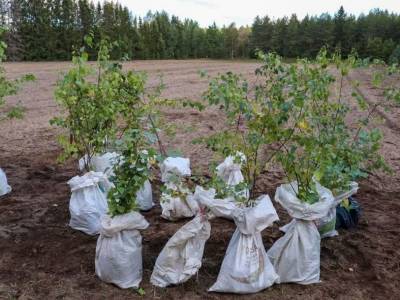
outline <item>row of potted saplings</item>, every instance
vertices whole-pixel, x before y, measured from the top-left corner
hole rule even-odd
[[[357,192],[358,185],[354,182],[348,191],[340,195],[333,196],[331,191],[316,183],[319,201],[313,204],[306,203],[297,198],[296,182],[281,185],[276,191],[275,201],[284,207],[293,219],[290,223],[280,228],[285,234],[266,251],[262,241],[261,232],[279,219],[275,209],[268,195],[262,195],[244,207],[231,196],[219,200],[215,188],[206,189],[198,185],[192,193],[185,179],[191,175],[189,159],[180,157],[169,157],[160,163],[161,179],[163,183],[161,198],[162,218],[172,221],[184,218],[194,217],[171,237],[157,258],[150,281],[154,286],[165,287],[185,282],[198,272],[201,266],[205,243],[210,237],[210,219],[220,217],[233,220],[237,227],[230,241],[216,282],[208,291],[238,293],[254,293],[267,288],[276,283],[294,282],[300,284],[312,284],[320,281],[320,238],[338,235],[335,229],[336,207],[340,202]],[[92,157],[90,164],[92,170],[84,175],[72,178],[68,183],[71,187],[72,195],[70,201],[71,227],[91,235],[100,234],[97,242],[95,262],[96,273],[103,281],[114,284],[122,288],[138,288],[142,278],[142,242],[140,232],[150,225],[137,210],[114,216],[108,214],[107,194],[113,185],[109,180],[113,173],[113,167],[122,159],[116,152]],[[240,168],[247,158],[238,151],[235,155],[227,157],[216,169],[217,176],[223,180],[228,187],[240,186],[244,179]],[[145,211],[154,207],[151,183],[147,179],[136,195],[136,202],[139,209]],[[235,192],[241,197],[249,197],[249,192],[247,188]],[[80,160],[81,171],[85,165],[84,158]],[[151,159],[147,162],[149,169]]]

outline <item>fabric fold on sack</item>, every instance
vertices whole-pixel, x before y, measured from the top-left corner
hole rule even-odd
[[[297,197],[297,183],[294,182],[290,184],[284,184],[278,187],[275,196],[275,201],[283,206],[294,220],[293,220],[283,228],[285,235],[276,241],[268,251],[267,253],[276,271],[280,278],[279,283],[292,282],[300,284],[307,284],[318,283],[320,280],[320,242],[321,238],[314,221],[324,217],[332,206],[334,201],[331,191],[316,183],[316,187],[320,200],[312,205],[301,201]]]
[[[108,211],[108,207],[106,195],[100,188],[100,183],[108,181],[107,177],[103,173],[91,171],[82,176],[76,176],[69,180],[68,183],[72,192],[69,205],[70,215],[71,216],[69,226],[77,230],[82,231],[90,235],[95,235],[99,233],[101,219]]]
[[[208,208],[212,214],[216,217],[220,217],[229,219],[233,219],[233,213],[236,208],[237,210],[237,206],[235,202],[230,199],[215,199],[215,193],[216,193],[215,189],[210,189],[209,191],[214,193],[214,197],[207,197],[201,196],[203,195],[199,193],[196,199],[200,205]],[[197,189],[203,189],[200,187],[196,187],[196,191],[195,194],[197,193]]]
[[[5,172],[0,168],[0,196],[6,195],[7,194],[11,192],[12,188],[9,186]]]
[[[263,230],[279,219],[270,199],[267,195],[261,195],[255,202],[255,207],[237,208],[231,213],[237,227],[231,239],[218,276],[217,280],[209,290],[215,292],[222,292],[244,294],[258,292],[269,287],[280,279],[275,270],[267,255],[262,241],[261,232]]]
[[[198,272],[201,267],[205,243],[209,239],[211,227],[209,220],[212,216],[206,214],[203,206],[194,219],[187,223],[176,232],[169,240],[159,255],[156,261],[150,281],[154,285],[160,287],[165,287],[171,285],[176,285],[185,282]],[[206,198],[211,199],[215,197],[215,190],[205,190],[197,186],[194,195],[190,196],[195,203],[200,198]]]
[[[107,194],[108,192],[113,186],[112,182],[110,181],[110,177],[114,175],[114,167],[118,162],[120,155],[115,152],[108,152],[101,155],[93,155],[90,162],[90,167],[93,172],[103,173],[108,180],[101,181],[99,185],[102,191]],[[85,169],[85,164],[88,159],[86,155],[79,160],[79,170],[82,171]]]
[[[149,224],[142,215],[136,212],[132,212],[122,215],[113,217],[105,216],[101,221],[100,235],[97,241],[95,263],[95,271],[97,276],[103,281],[114,284],[121,288],[138,288],[142,278],[143,269],[142,262],[142,238],[139,230],[143,230],[147,228]]]

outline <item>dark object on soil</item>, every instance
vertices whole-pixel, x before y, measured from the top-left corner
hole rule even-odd
[[[355,228],[357,225],[360,217],[362,213],[362,210],[360,205],[356,200],[354,197],[349,197],[347,205],[343,203],[337,206],[336,211],[336,223],[335,228],[337,229],[341,228],[348,229]]]

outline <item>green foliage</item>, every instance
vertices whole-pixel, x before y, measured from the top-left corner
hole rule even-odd
[[[138,295],[142,297],[146,295],[146,293],[144,289],[142,288],[137,288],[139,289],[135,289],[135,290]]]
[[[216,105],[224,109],[229,128],[206,138],[201,139],[211,150],[225,156],[241,151],[246,155],[247,161],[243,167],[246,182],[253,192],[258,175],[263,168],[267,168],[269,163],[274,160],[280,163],[289,182],[296,181],[298,185],[297,195],[302,201],[313,203],[319,200],[314,181],[319,181],[336,194],[347,189],[351,181],[364,177],[371,171],[378,169],[386,169],[386,165],[379,153],[382,135],[378,129],[368,130],[367,125],[371,122],[376,107],[369,105],[355,89],[353,95],[363,109],[367,111],[367,116],[358,120],[358,127],[355,132],[345,122],[349,111],[349,104],[342,94],[343,82],[351,69],[357,66],[365,64],[354,55],[350,55],[345,60],[337,53],[329,58],[327,54],[327,49],[323,48],[314,61],[303,59],[294,64],[284,64],[280,56],[273,54],[258,54],[265,64],[256,71],[259,78],[251,92],[248,83],[239,76],[231,73],[224,74],[212,80],[205,95],[210,105]],[[232,191],[225,191],[221,182],[213,177],[212,183],[223,195]],[[336,66],[337,77],[329,66]],[[261,150],[266,150],[267,154],[260,155]],[[337,90],[333,93],[335,85]]]
[[[178,177],[178,176],[171,175],[170,177],[169,175],[169,182],[161,187],[160,189],[163,195],[159,201],[168,202],[170,198],[179,198],[181,201],[186,202],[187,195],[188,196],[191,192],[191,191],[187,184],[186,179]]]
[[[71,157],[81,157],[86,155],[85,164],[86,171],[90,169],[90,162],[93,155],[104,152],[112,143],[116,139],[119,132],[124,132],[128,129],[136,129],[141,128],[143,120],[146,116],[149,105],[144,103],[145,87],[145,76],[140,73],[136,73],[132,71],[124,72],[120,64],[109,61],[112,45],[106,41],[102,41],[99,46],[98,60],[95,66],[88,63],[88,54],[83,47],[73,55],[73,61],[74,67],[65,74],[64,78],[58,82],[55,94],[56,100],[64,110],[64,115],[53,119],[51,123],[69,131],[59,137],[59,141],[64,150],[60,157],[62,161]],[[88,36],[85,42],[92,47],[92,36]],[[123,128],[119,128],[119,120],[122,124]]]
[[[354,86],[352,96],[357,100],[360,110],[364,111],[364,115],[357,120],[357,129],[354,131],[347,127],[345,122],[349,109],[348,103],[341,102],[342,95],[339,93],[337,112],[330,127],[324,133],[333,138],[331,142],[322,140],[326,146],[335,148],[331,154],[327,162],[320,167],[319,174],[323,174],[320,178],[316,177],[323,185],[331,189],[334,194],[345,191],[351,181],[367,177],[369,173],[379,170],[390,172],[390,169],[379,152],[383,137],[382,133],[379,129],[375,128],[370,129],[370,124],[375,121],[377,108],[386,108],[389,103],[390,98],[387,94],[386,101],[381,101],[371,104],[366,101],[358,88],[357,82]],[[348,69],[355,67],[362,65],[355,57],[342,60],[339,55],[337,66],[339,70],[347,69],[344,75],[347,75]],[[381,87],[385,77],[391,72],[384,67],[384,72],[378,71],[373,73],[372,80],[373,84],[377,87]],[[377,70],[381,70],[385,63],[381,61],[376,60],[372,62],[372,67]]]
[[[400,41],[395,28],[398,27],[400,15],[391,13],[386,10],[375,9],[366,14],[356,16],[346,13],[342,6],[333,16],[325,13],[318,16],[306,16],[301,20],[294,14],[289,17],[284,17],[276,19],[272,19],[267,16],[263,17],[256,17],[253,23],[250,38],[250,48],[252,53],[256,54],[255,50],[259,49],[265,52],[274,51],[285,57],[295,58],[300,57],[314,58],[322,47],[326,47],[330,50],[339,49],[345,58],[350,55],[354,48],[362,58],[378,58],[387,61],[391,55],[395,47]]]
[[[358,120],[358,130],[354,133],[348,126],[346,118],[350,109],[349,104],[342,94],[343,81],[351,69],[358,65],[357,58],[351,54],[345,61],[338,53],[329,59],[326,50],[322,49],[314,62],[303,61],[298,64],[296,74],[300,75],[297,82],[293,82],[289,89],[301,90],[299,105],[293,110],[292,123],[297,124],[291,139],[290,147],[284,147],[285,151],[278,156],[289,180],[296,180],[299,184],[299,190],[298,195],[300,199],[312,203],[318,200],[315,188],[315,180],[331,190],[335,194],[346,190],[351,182],[367,175],[366,170],[372,171],[377,169],[386,168],[383,158],[378,153],[382,137],[380,131],[376,129],[370,131],[366,127],[373,116],[369,110],[367,117]],[[364,109],[370,110],[369,106],[355,90],[354,95]],[[333,76],[326,66],[331,64],[336,66],[338,77]],[[334,84],[338,85],[336,95],[331,93]]]
[[[20,106],[14,106],[16,107],[12,107],[7,113],[7,117],[10,119],[22,119],[24,115],[25,111],[24,107]]]
[[[228,58],[247,57],[249,52],[248,40],[250,33],[250,27],[238,27],[233,24],[219,28],[215,24],[207,28],[201,28],[196,21],[188,19],[181,20],[176,16],[171,16],[163,11],[153,13],[149,12],[144,17],[135,17],[129,9],[114,1],[100,1],[96,4],[88,0],[50,0],[44,1],[12,0],[13,5],[7,5],[4,9],[4,15],[11,16],[12,20],[8,25],[12,28],[12,35],[9,40],[14,43],[9,52],[13,59],[32,60],[70,60],[72,45],[80,45],[86,35],[92,31],[96,39],[108,39],[117,45],[110,52],[111,59],[119,59],[123,56],[132,59],[179,59],[208,57],[215,58]],[[97,59],[97,51],[88,49],[89,59]]]
[[[318,197],[313,176],[319,165],[319,161],[322,157],[319,146],[320,142],[319,137],[329,125],[330,117],[329,115],[332,109],[332,104],[328,101],[330,93],[329,89],[335,78],[327,70],[328,62],[324,56],[319,56],[316,62],[311,62],[307,60],[300,60],[295,64],[288,66],[282,64],[280,58],[277,58],[277,65],[280,66],[279,72],[270,72],[274,86],[272,90],[275,94],[282,98],[288,110],[288,130],[286,134],[287,142],[283,145],[282,150],[277,155],[277,159],[280,163],[284,171],[289,182],[296,181],[298,184],[297,196],[303,201],[311,203],[318,201]],[[271,68],[271,64],[266,60],[266,68]],[[279,85],[274,84],[276,81],[280,81]],[[279,132],[283,128],[275,128]]]
[[[8,80],[5,74],[5,70],[2,65],[2,64],[6,57],[5,54],[7,47],[6,43],[4,41],[0,41],[0,109],[6,102],[4,98],[8,96],[15,95],[18,91],[22,83],[35,80],[35,77],[31,74],[25,75],[19,79],[13,80]],[[18,118],[16,119],[21,119],[24,113],[24,109],[21,105],[17,105],[8,109],[8,111],[2,112],[0,110],[0,121],[7,119]],[[0,27],[0,37],[1,39],[6,31]]]
[[[109,212],[111,216],[121,215],[139,209],[136,200],[136,194],[143,186],[145,181],[149,179],[151,175],[150,170],[150,166],[155,163],[156,153],[153,149],[145,150],[139,150],[147,144],[140,129],[132,129],[127,132],[124,138],[122,148],[123,149],[119,160],[114,167],[114,174],[110,179],[114,186],[108,193],[108,198]]]
[[[88,64],[88,54],[83,47],[73,57],[73,67],[58,84],[56,91],[56,99],[65,111],[61,117],[54,118],[51,123],[67,130],[66,134],[60,136],[59,141],[64,150],[61,159],[72,157],[85,157],[85,169],[89,171],[93,155],[105,152],[109,147],[113,147],[121,153],[114,167],[114,174],[110,179],[114,186],[108,192],[109,211],[112,216],[124,214],[137,209],[136,194],[150,176],[150,165],[154,163],[156,158],[155,150],[149,149],[150,145],[158,141],[162,153],[162,146],[158,135],[156,101],[162,90],[163,84],[156,86],[154,90],[149,92],[145,88],[146,78],[144,74],[131,71],[123,72],[121,64],[110,61],[111,44],[103,40],[99,44],[98,60],[96,65]],[[90,34],[84,39],[90,48],[93,44],[93,38]]]
[[[247,158],[242,167],[245,179],[245,184],[249,186],[251,192],[253,192],[259,174],[274,157],[287,141],[291,131],[285,127],[287,121],[291,103],[285,101],[283,85],[286,83],[280,75],[284,65],[276,55],[269,54],[262,57],[267,63],[257,71],[261,83],[255,87],[255,92],[249,89],[249,84],[241,76],[231,73],[223,74],[210,81],[209,88],[204,96],[208,101],[210,105],[215,105],[224,109],[228,127],[227,129],[202,139],[210,149],[223,156],[233,155],[238,151],[243,153]],[[270,148],[268,156],[261,158],[260,153],[262,147],[274,145],[279,144],[276,149]]]
[[[389,63],[392,64],[400,64],[400,44],[398,44],[396,48],[393,51],[389,58]]]
[[[237,203],[246,206],[250,205],[250,204],[253,199],[249,200],[246,191],[248,188],[247,182],[242,182],[236,185],[229,185],[224,182],[221,178],[216,175],[214,175],[208,185],[216,190],[216,198],[219,199],[233,198]]]
[[[106,61],[109,52],[107,44],[103,43],[99,52],[99,59],[97,63],[97,70],[88,63],[88,55],[84,48],[80,49],[78,53],[74,53],[73,58],[74,67],[70,70],[58,84],[55,94],[56,100],[60,106],[64,109],[64,115],[51,120],[51,124],[64,128],[68,130],[69,140],[67,136],[63,135],[59,137],[59,142],[65,151],[59,159],[64,160],[70,157],[79,157],[87,155],[87,159],[85,159],[85,169],[89,171],[90,161],[93,155],[97,153],[102,153],[106,146],[104,141],[114,138],[117,130],[116,124],[118,111],[116,105],[118,98],[119,85],[118,78],[120,71]],[[96,81],[90,80],[94,76],[98,77]],[[90,44],[92,40],[88,37],[87,42]]]
[[[396,84],[384,87],[384,90],[385,98],[389,103],[389,104],[394,102],[395,104],[400,105],[400,87],[395,83]],[[394,63],[386,67],[384,70],[385,77],[396,76],[400,76],[400,60],[399,63]]]
[[[224,59],[256,57],[257,49],[267,52],[274,51],[285,57],[295,58],[300,57],[314,58],[321,47],[326,46],[330,49],[340,49],[345,57],[354,49],[362,56],[388,60],[394,49],[400,42],[400,38],[398,34],[399,14],[377,9],[371,11],[367,14],[356,16],[346,13],[342,7],[333,15],[325,13],[318,16],[307,16],[299,19],[295,14],[275,19],[267,16],[255,17],[252,26],[237,26],[233,23],[222,27],[213,24],[203,29],[194,19],[180,19],[163,11],[153,13],[149,12],[145,16],[137,17],[125,7],[115,1],[101,1],[96,4],[88,0],[14,0],[4,7],[4,16],[10,16],[4,19],[10,29],[8,40],[10,44],[7,55],[14,60],[70,60],[72,46],[81,44],[85,36],[92,31],[96,39],[107,38],[117,45],[110,53],[112,59],[118,59],[124,56],[131,59],[167,59],[212,58]],[[97,51],[94,49],[88,49],[89,59],[97,59]]]

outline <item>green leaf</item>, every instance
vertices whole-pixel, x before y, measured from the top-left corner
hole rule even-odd
[[[138,293],[139,296],[145,296],[146,294],[144,289],[143,288],[139,288],[134,290]]]

